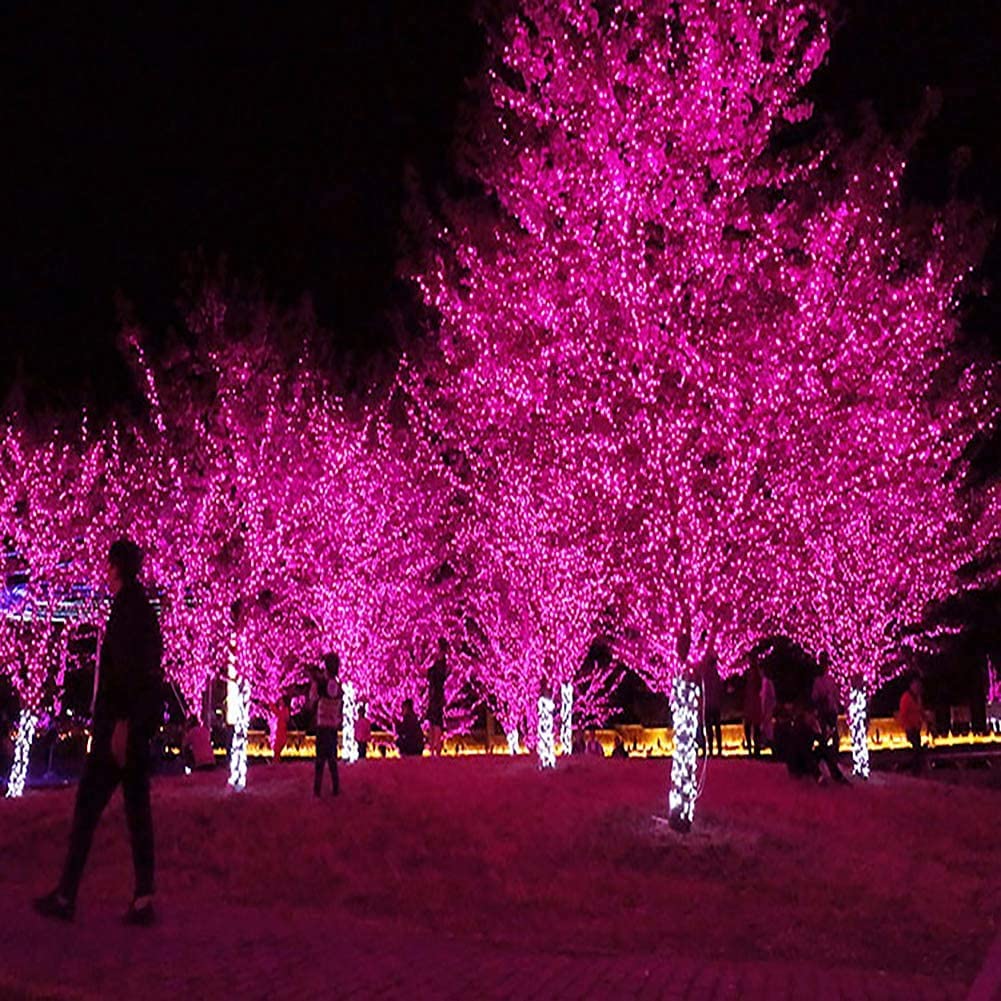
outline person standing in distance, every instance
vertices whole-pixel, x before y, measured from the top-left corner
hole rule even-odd
[[[117,785],[121,782],[131,843],[135,878],[134,897],[123,919],[128,925],[149,926],[154,922],[154,849],[150,789],[150,742],[157,726],[162,694],[162,638],[157,616],[139,580],[143,553],[133,541],[123,538],[113,542],[108,553],[107,579],[113,602],[99,656],[91,746],[77,793],[69,846],[62,875],[56,890],[34,901],[35,910],[43,916],[68,921],[73,920],[77,893],[97,824]]]
[[[448,672],[447,665],[448,641],[442,636],[438,642],[438,656],[427,671],[428,687],[428,705],[427,718],[429,725],[429,748],[432,756],[441,756],[444,740],[445,685]]]
[[[315,762],[314,777],[314,796],[318,798],[321,794],[323,776],[325,767],[330,770],[333,796],[339,795],[338,756],[338,733],[343,721],[343,690],[339,677],[340,659],[338,653],[332,652],[322,656],[322,666],[311,687],[309,700],[316,714]]]

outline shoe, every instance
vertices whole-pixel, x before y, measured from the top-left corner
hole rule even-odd
[[[57,889],[48,894],[34,899],[33,904],[34,910],[40,915],[47,918],[61,920],[67,922],[72,922],[74,918],[75,907],[74,903],[63,896]]]
[[[147,902],[137,907],[137,902],[133,901],[128,909],[123,916],[122,920],[124,924],[136,927],[151,927],[155,922],[155,914],[151,898],[145,898]]]

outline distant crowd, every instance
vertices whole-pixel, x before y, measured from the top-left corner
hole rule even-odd
[[[831,674],[828,654],[822,651],[817,663],[817,673],[812,683],[790,700],[779,701],[773,680],[753,658],[745,676],[742,703],[744,749],[749,756],[759,757],[765,748],[786,764],[791,776],[813,778],[820,783],[850,784],[839,764],[839,715],[842,708],[838,686]],[[723,754],[722,709],[724,687],[715,654],[708,654],[701,664],[698,672],[701,685],[702,707],[699,746],[708,756]],[[918,775],[925,767],[921,732],[928,721],[923,704],[921,678],[914,674],[900,700],[897,717],[913,751],[906,768]]]

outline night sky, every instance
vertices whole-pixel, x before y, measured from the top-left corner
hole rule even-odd
[[[0,389],[13,378],[19,358],[34,396],[65,404],[91,397],[108,406],[121,392],[123,374],[115,356],[115,291],[121,290],[147,324],[161,331],[172,322],[187,260],[200,251],[209,263],[226,253],[231,273],[257,280],[266,291],[287,301],[309,291],[321,321],[344,351],[370,355],[391,345],[386,314],[408,295],[394,277],[406,167],[414,165],[428,189],[449,184],[450,149],[464,82],[480,65],[483,45],[468,0],[365,0],[328,5],[323,14],[299,5],[201,4],[144,5],[8,3],[0,16],[3,161],[7,175],[0,246]],[[964,145],[974,152],[963,188],[1001,215],[1001,89],[992,80],[1001,45],[987,0],[856,0],[848,4],[827,65],[812,86],[819,112],[850,125],[859,101],[871,97],[887,126],[900,126],[916,111],[927,83],[941,88],[945,102],[914,173],[914,187],[926,198],[945,192],[950,151]]]

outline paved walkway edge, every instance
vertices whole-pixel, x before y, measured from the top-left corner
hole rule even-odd
[[[988,952],[986,959],[967,997],[967,1001],[1001,1001],[1001,932],[999,932]]]

